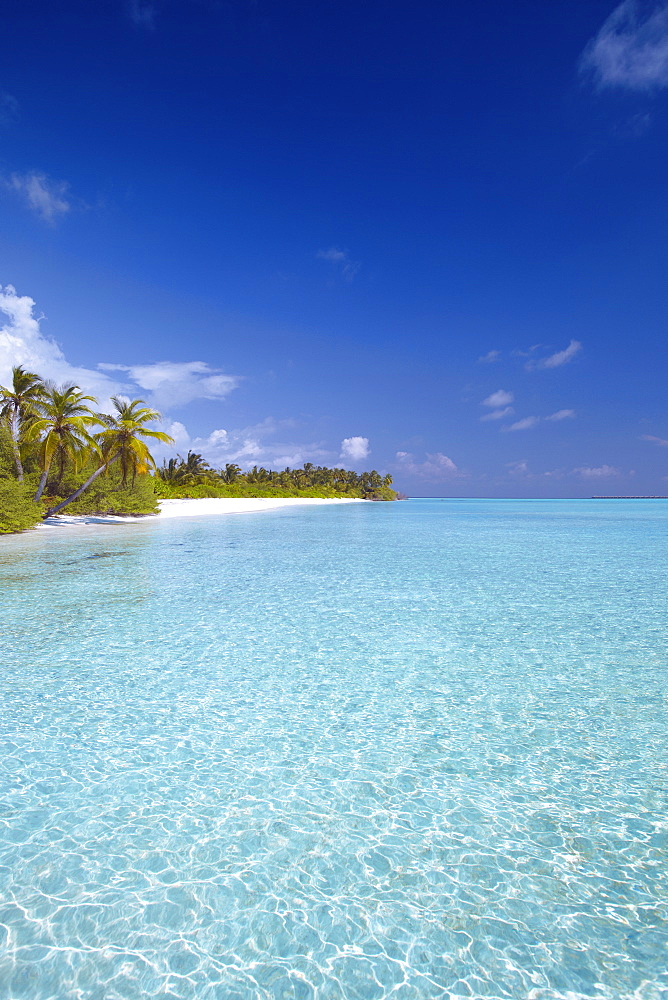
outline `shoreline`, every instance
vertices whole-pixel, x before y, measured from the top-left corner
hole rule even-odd
[[[158,501],[161,511],[156,517],[167,518],[219,514],[246,513],[297,505],[345,504],[372,502],[356,498],[268,498],[216,498],[194,499],[167,499]]]
[[[123,515],[99,514],[83,515],[67,514],[57,515],[42,522],[38,527],[54,527],[66,525],[137,523],[145,520],[244,513],[251,513],[291,506],[302,505],[365,503],[372,502],[358,498],[296,498],[216,498],[194,499],[166,499],[157,501],[161,510],[156,514]]]

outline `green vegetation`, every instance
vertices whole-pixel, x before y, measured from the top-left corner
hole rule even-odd
[[[93,397],[84,395],[75,384],[57,387],[45,383],[38,375],[19,366],[13,369],[12,386],[0,388],[0,534],[24,530],[67,507],[72,514],[110,513],[131,515],[156,513],[158,508],[152,473],[156,466],[146,443],[145,438],[171,443],[172,439],[165,433],[151,429],[146,425],[161,418],[158,412],[144,406],[141,400],[113,399],[115,414],[96,413],[89,405],[96,402]]]
[[[97,434],[92,452],[99,455],[99,462],[96,469],[69,495],[49,508],[44,516],[49,516],[59,512],[67,505],[75,501],[103,474],[109,471],[116,461],[120,470],[120,487],[116,492],[127,492],[136,489],[138,476],[145,476],[156,465],[146,443],[141,439],[145,437],[172,444],[173,439],[167,434],[147,428],[146,423],[161,419],[157,411],[141,406],[143,400],[128,401],[119,397],[111,397],[116,411],[115,415],[95,414],[95,421],[105,428]],[[133,510],[128,513],[149,512]],[[129,476],[132,482],[128,488]],[[155,506],[155,495],[152,502]]]
[[[359,473],[341,468],[329,468],[306,463],[300,468],[275,471],[255,466],[244,474],[238,465],[228,464],[219,471],[211,469],[198,453],[189,452],[186,459],[172,459],[157,470],[156,491],[161,498],[249,497],[316,497],[333,498],[344,497],[380,500],[395,500],[398,496],[391,487],[392,477],[388,475],[383,477],[376,471]]]
[[[48,384],[36,374],[16,366],[10,387],[0,387],[0,534],[22,531],[67,508],[71,514],[156,514],[160,498],[250,497],[361,498],[380,500],[396,500],[391,478],[374,471],[361,473],[305,463],[302,468],[274,471],[256,466],[245,472],[232,462],[219,470],[212,469],[199,453],[189,452],[185,460],[177,455],[158,469],[148,447],[151,441],[173,443],[169,436],[148,426],[160,419],[160,414],[140,401],[113,397],[114,414],[97,413],[92,407],[97,401],[74,385],[58,387]]]
[[[13,383],[11,388],[0,387],[0,420],[4,421],[9,433],[18,482],[24,483],[24,471],[20,451],[25,429],[39,412],[39,407],[45,396],[45,387],[41,379],[35,374],[26,371],[19,365],[13,369]]]
[[[0,534],[19,532],[35,526],[41,518],[43,510],[34,503],[32,495],[35,491],[17,480],[0,476]]]
[[[155,480],[153,476],[146,474],[138,474],[133,481],[122,482],[122,475],[119,468],[113,467],[105,474],[95,478],[89,487],[84,490],[82,488],[90,474],[98,470],[89,467],[78,474],[64,477],[62,495],[48,497],[51,509],[59,506],[62,501],[75,492],[79,493],[78,497],[67,505],[65,513],[76,515],[108,514],[121,515],[137,515],[158,513],[157,497],[154,488]],[[41,515],[46,516],[43,510]]]

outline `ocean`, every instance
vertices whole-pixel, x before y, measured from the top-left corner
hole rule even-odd
[[[668,598],[668,501],[413,500],[409,502],[295,507],[261,513],[49,528],[0,540],[0,997],[4,1000],[139,1000],[436,1000],[442,998],[657,1000],[668,995],[668,702],[666,633]]]

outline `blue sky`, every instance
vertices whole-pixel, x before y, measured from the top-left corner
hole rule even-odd
[[[115,391],[144,398],[160,407],[182,453],[192,446],[216,464],[339,464],[391,472],[398,487],[413,496],[573,496],[668,493],[667,327],[668,167],[668,3],[598,2],[392,2],[225,0],[64,0],[60,4],[5,0],[0,92],[0,382],[20,361],[60,381],[71,378],[103,399]]]

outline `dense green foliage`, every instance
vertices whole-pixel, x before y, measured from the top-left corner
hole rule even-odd
[[[39,376],[19,366],[13,369],[11,386],[0,386],[0,533],[23,530],[35,525],[41,519],[66,507],[72,514],[150,514],[158,511],[153,477],[148,473],[156,467],[144,438],[170,443],[172,439],[165,433],[150,429],[146,424],[160,419],[160,413],[144,406],[141,400],[112,399],[115,411],[112,415],[94,412],[88,404],[97,402],[91,397],[83,395],[77,386],[67,385],[59,388],[45,383]]]
[[[221,470],[212,470],[199,454],[189,452],[186,459],[172,459],[158,470],[157,494],[162,498],[246,497],[321,497],[328,498],[345,497],[381,500],[395,500],[397,495],[391,488],[392,478],[388,475],[383,477],[376,471],[359,473],[341,468],[329,468],[306,463],[301,468],[276,471],[256,466],[244,473],[237,464],[228,464]]]
[[[112,466],[104,474],[100,476],[75,500],[68,505],[64,513],[75,515],[107,514],[126,515],[151,514],[158,512],[157,498],[154,488],[154,477],[145,473],[137,475],[133,481],[122,482],[122,470],[118,467]],[[70,495],[78,489],[90,474],[94,466],[89,466],[78,473],[66,475],[59,485],[59,493],[52,493],[48,498],[48,507],[56,506],[60,500]]]
[[[0,481],[0,534],[4,534],[22,531],[35,526],[42,519],[42,509],[33,500],[34,488],[19,483],[17,479],[2,477]]]
[[[16,532],[33,527],[41,518],[41,508],[33,502],[34,486],[18,481],[11,435],[9,427],[5,423],[0,425],[0,534]]]

